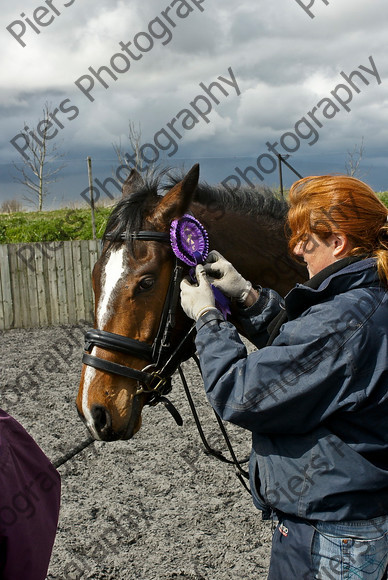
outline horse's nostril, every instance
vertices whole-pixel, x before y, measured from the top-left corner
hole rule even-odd
[[[106,408],[101,405],[93,405],[91,410],[91,414],[93,419],[95,428],[100,435],[104,434],[104,432],[110,429],[111,425],[111,418]]]

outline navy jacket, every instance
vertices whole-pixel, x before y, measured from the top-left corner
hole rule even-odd
[[[252,451],[250,463],[250,480],[254,503],[260,510],[267,506],[285,513],[312,520],[346,520],[369,519],[388,513],[388,291],[380,284],[373,257],[349,265],[330,276],[316,290],[299,284],[282,300],[275,291],[263,289],[256,304],[242,312],[239,321],[246,335],[259,349],[249,355],[234,326],[228,322],[215,310],[207,312],[197,323],[197,344],[206,392],[210,403],[221,417],[252,432]],[[284,306],[289,317],[271,346],[263,346],[268,339],[267,326]]]

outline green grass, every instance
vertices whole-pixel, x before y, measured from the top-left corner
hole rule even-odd
[[[64,209],[45,212],[20,212],[0,215],[0,244],[15,243],[49,242],[54,241],[92,239],[91,213],[89,208],[85,209]],[[101,207],[96,209],[95,217],[97,238],[101,238],[104,231],[106,222],[112,208]],[[388,192],[381,192],[377,194],[388,208]]]
[[[388,191],[384,192],[381,192],[377,193],[378,196],[384,204],[388,207]]]
[[[29,243],[34,242],[72,240],[92,239],[92,233],[91,214],[90,209],[70,209],[67,208],[58,210],[45,212],[18,212],[11,214],[4,214],[0,215],[0,244],[15,243]],[[111,212],[111,208],[97,208],[95,214],[97,239],[102,236],[105,226],[107,218]]]

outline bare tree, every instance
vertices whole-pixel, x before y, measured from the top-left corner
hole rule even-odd
[[[345,163],[346,174],[353,177],[361,177],[362,175],[360,171],[360,165],[362,161],[365,150],[364,141],[364,137],[361,138],[361,145],[355,144],[353,150],[347,152],[347,159]]]
[[[128,171],[128,177],[134,168],[139,173],[145,178],[152,173],[155,168],[154,163],[150,163],[145,167],[142,159],[140,150],[142,145],[141,136],[142,135],[140,125],[137,128],[134,122],[130,120],[129,123],[128,135],[129,145],[129,151],[125,151],[121,142],[112,144],[114,150],[120,165],[124,166]]]
[[[18,174],[14,179],[25,187],[29,193],[24,198],[27,202],[31,203],[37,207],[38,211],[42,211],[44,200],[49,193],[49,185],[57,181],[58,174],[66,165],[60,162],[64,156],[58,149],[56,141],[52,142],[53,134],[52,130],[53,126],[51,106],[46,101],[43,111],[43,117],[39,122],[36,129],[31,130],[26,125],[21,133],[25,138],[27,145],[21,164],[13,163]]]
[[[3,201],[0,207],[0,213],[7,213],[9,214],[17,212],[21,212],[23,209],[22,205],[19,201],[15,199],[14,199]]]

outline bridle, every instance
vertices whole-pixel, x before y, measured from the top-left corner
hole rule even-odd
[[[200,370],[199,361],[194,353],[192,337],[195,330],[195,322],[171,353],[171,336],[175,327],[177,306],[179,301],[180,285],[186,267],[174,254],[174,263],[160,322],[157,333],[152,345],[135,339],[98,329],[91,329],[86,332],[83,363],[99,370],[136,380],[138,384],[134,397],[146,395],[146,405],[153,406],[162,402],[180,426],[183,421],[178,411],[166,396],[172,389],[171,380],[174,373],[178,369],[198,431],[205,448],[205,452],[226,463],[233,464],[236,468],[236,474],[246,489],[250,491],[243,478],[248,478],[248,474],[241,466],[248,458],[241,461],[237,459],[224,426],[219,416],[215,413],[216,418],[232,458],[228,459],[220,452],[210,447],[204,433],[186,380],[180,365],[184,360],[192,357]],[[149,364],[142,370],[134,369],[130,367],[109,361],[90,354],[94,346],[107,350],[131,355],[144,360]],[[140,231],[120,234],[120,241],[140,240],[145,241],[154,241],[170,244],[170,237],[168,233],[152,231]],[[112,239],[112,235],[106,234],[105,239]]]
[[[139,383],[134,396],[147,395],[146,405],[152,405],[163,402],[177,421],[179,415],[177,411],[165,397],[171,390],[171,378],[180,363],[191,354],[186,355],[188,342],[194,332],[194,324],[171,354],[171,336],[175,326],[176,314],[179,298],[180,284],[184,271],[184,265],[174,256],[173,270],[163,308],[158,330],[152,345],[144,342],[117,334],[98,329],[89,329],[85,335],[85,351],[82,362],[87,365],[100,370],[135,380]],[[147,365],[142,371],[104,359],[90,354],[94,346],[107,350],[131,355],[146,361]],[[139,232],[121,235],[120,240],[125,241],[131,240],[154,241],[165,243],[170,243],[170,238],[168,233],[152,231],[139,231]],[[108,233],[105,237],[109,240],[110,237]]]

